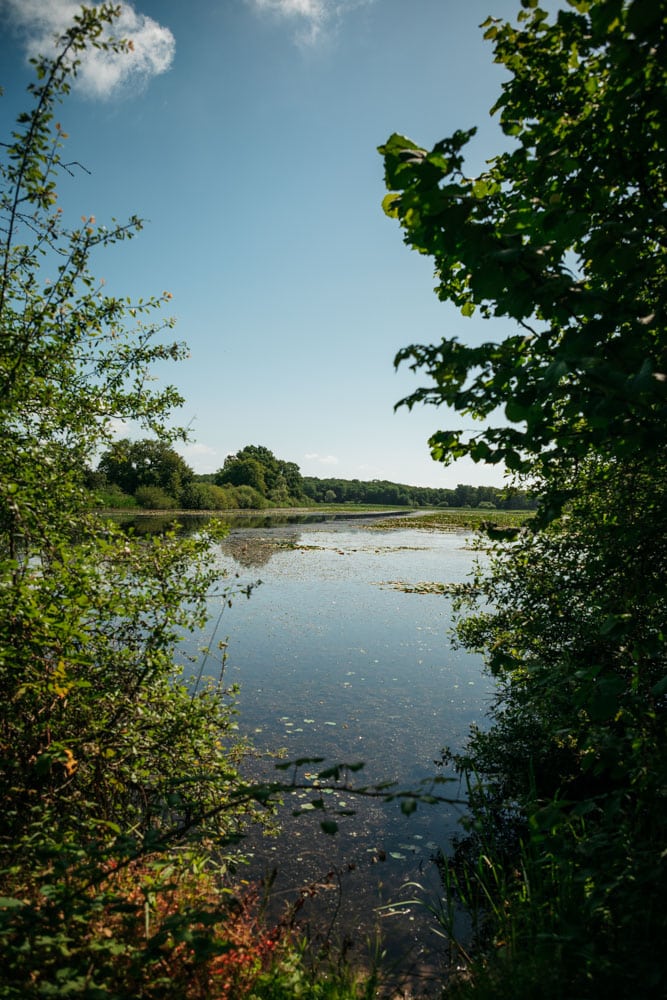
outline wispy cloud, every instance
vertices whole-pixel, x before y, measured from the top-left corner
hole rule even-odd
[[[328,455],[323,456],[316,453],[307,453],[304,457],[308,460],[317,462],[324,465],[334,465],[338,464],[339,460],[336,456]]]
[[[307,46],[313,46],[329,31],[336,26],[342,17],[353,9],[375,0],[247,0],[260,13],[269,14],[292,23],[296,29],[296,39],[298,43]]]
[[[132,83],[133,88],[143,85],[151,78],[168,70],[174,60],[175,40],[171,31],[146,15],[137,12],[131,4],[123,2],[120,17],[113,23],[112,33],[114,37],[132,40],[132,51],[118,54],[96,49],[86,50],[82,55],[76,85],[77,89],[91,97],[105,98]],[[21,37],[27,58],[54,54],[56,39],[72,24],[74,16],[80,12],[81,4],[73,0],[0,0],[0,11]]]

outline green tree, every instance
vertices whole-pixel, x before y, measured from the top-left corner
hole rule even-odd
[[[227,456],[223,467],[215,474],[215,482],[220,485],[248,486],[276,505],[284,504],[288,506],[303,500],[304,494],[302,477],[297,464],[279,459],[267,448],[262,446],[248,445],[235,454]]]
[[[216,477],[216,484],[220,486],[228,485],[239,486],[248,486],[255,490],[263,496],[267,494],[267,487],[264,468],[256,458],[237,456],[230,456],[226,459],[224,467]]]
[[[182,457],[165,441],[154,439],[144,439],[136,441],[122,439],[115,442],[101,457],[98,466],[98,471],[104,475],[109,483],[116,485],[126,493],[135,494],[142,487],[158,488],[174,499],[179,499],[182,489],[193,479],[193,472]]]
[[[490,422],[481,432],[439,431],[430,438],[433,456],[446,463],[466,454],[530,477],[543,513],[536,526],[491,547],[492,558],[465,593],[459,637],[467,647],[482,651],[499,687],[490,727],[472,733],[466,752],[454,760],[471,784],[472,831],[446,870],[479,916],[481,957],[456,996],[533,997],[661,996],[664,991],[661,951],[667,871],[658,833],[665,826],[666,735],[667,522],[665,263],[667,130],[663,108],[667,82],[667,4],[662,0],[573,0],[551,16],[534,0],[523,0],[517,24],[489,19],[484,29],[508,75],[496,107],[507,145],[476,178],[465,174],[463,150],[474,131],[460,131],[427,150],[396,134],[383,147],[388,188],[384,209],[402,224],[408,245],[435,259],[438,296],[470,315],[514,321],[517,330],[500,342],[468,347],[452,336],[436,346],[407,346],[395,359],[427,375],[427,383],[402,403],[432,402]],[[492,423],[499,407],[505,421]]]
[[[68,93],[79,55],[88,44],[120,54],[127,46],[104,37],[119,8],[81,9],[62,39],[58,56],[36,60],[37,81],[30,86],[33,109],[21,115],[0,159],[0,537],[0,881],[0,991],[4,997],[156,995],[133,984],[159,944],[144,932],[130,950],[106,933],[94,940],[102,915],[122,921],[129,911],[126,897],[108,885],[112,874],[143,858],[154,865],[146,883],[146,929],[152,900],[167,880],[205,854],[202,845],[215,841],[224,864],[226,839],[237,832],[244,805],[233,806],[238,789],[237,761],[241,752],[233,725],[233,699],[220,685],[191,688],[181,678],[177,647],[185,631],[199,631],[208,620],[209,601],[217,590],[222,608],[230,597],[212,558],[210,543],[219,530],[184,540],[171,535],[150,541],[128,537],[90,512],[85,473],[92,458],[111,443],[111,418],[136,420],[161,438],[159,454],[178,433],[165,425],[178,396],[174,389],[151,390],[145,375],[154,363],[182,356],[182,346],[158,341],[172,321],[152,319],[170,295],[135,302],[106,295],[89,268],[91,254],[134,235],[142,226],[138,218],[106,228],[91,218],[69,230],[57,205],[57,182],[65,133],[55,119],[55,106]],[[171,929],[177,936],[196,924],[186,907]],[[129,978],[119,983],[116,975],[121,951]]]
[[[518,330],[500,342],[469,347],[452,337],[435,346],[411,345],[395,358],[427,373],[430,382],[402,401],[441,404],[483,420],[502,407],[507,423],[471,435],[458,430],[436,432],[430,441],[434,457],[446,462],[466,454],[478,461],[504,463],[510,470],[534,470],[534,461],[549,467],[576,462],[592,453],[623,461],[637,450],[661,453],[666,444],[667,383],[664,328],[666,145],[664,95],[667,46],[664,0],[573,0],[551,20],[534,0],[523,0],[518,26],[488,18],[483,27],[509,77],[495,106],[510,149],[492,158],[483,172],[472,178],[464,172],[464,148],[476,130],[459,131],[427,150],[395,133],[382,148],[389,192],[383,203],[387,213],[401,222],[408,245],[435,258],[438,297],[456,304],[464,316],[506,317],[517,322]]]
[[[282,483],[279,483],[279,488],[283,488],[284,483],[284,490],[291,499],[299,501],[303,499],[303,479],[299,467],[296,463],[282,460],[278,460],[279,464],[279,469]]]

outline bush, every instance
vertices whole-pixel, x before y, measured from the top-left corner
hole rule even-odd
[[[499,544],[465,601],[476,613],[458,624],[459,637],[468,649],[483,650],[499,691],[490,728],[474,730],[457,764],[471,779],[472,836],[465,848],[463,884],[480,885],[488,937],[510,942],[500,963],[489,957],[489,968],[498,978],[491,996],[537,996],[548,966],[556,997],[663,996],[661,947],[665,926],[662,910],[667,884],[661,833],[667,825],[664,790],[667,767],[667,659],[664,642],[667,517],[667,468],[652,457],[636,457],[634,464],[583,463],[569,481],[571,498],[562,515],[541,531],[521,531],[510,547]],[[522,993],[510,973],[510,961],[528,984]]]
[[[138,503],[136,498],[126,493],[114,484],[110,484],[94,490],[93,496],[95,505],[113,509],[137,508]]]
[[[185,633],[200,633],[215,601],[225,608],[232,599],[213,554],[222,534],[215,524],[187,539],[171,533],[145,540],[125,533],[90,510],[90,486],[85,477],[91,458],[108,446],[112,419],[134,421],[169,440],[173,437],[163,424],[179,397],[172,387],[154,384],[146,372],[183,354],[182,346],[155,341],[170,320],[150,321],[170,295],[136,301],[106,296],[90,269],[90,258],[142,228],[139,219],[103,228],[92,216],[70,228],[54,205],[61,162],[59,152],[66,137],[55,120],[55,106],[69,91],[79,55],[89,45],[118,51],[124,44],[103,41],[115,8],[81,8],[61,41],[59,56],[37,60],[37,81],[31,85],[32,106],[0,149],[0,377],[3,386],[0,428],[0,797],[0,997],[166,997],[168,985],[159,963],[177,945],[176,936],[197,938],[197,927],[165,921],[157,938],[148,933],[157,871],[205,870],[213,844],[221,871],[229,860],[244,823],[255,818],[250,796],[240,797],[237,767],[246,749],[236,734],[234,694],[222,685],[222,662],[217,684],[194,686],[183,681],[177,651]],[[121,930],[94,936],[109,903],[140,932],[143,951],[136,988],[130,976],[116,989],[113,978],[129,956]],[[137,888],[142,893],[141,923],[108,882],[112,861],[123,871],[147,862],[150,877]],[[151,506],[175,506],[173,496],[144,488],[139,501]],[[155,977],[146,983],[147,961],[154,961]]]
[[[183,489],[180,495],[180,503],[183,508],[189,510],[222,510],[231,508],[235,506],[232,490],[223,488],[212,483],[192,482]]]
[[[178,505],[176,500],[159,487],[143,486],[136,490],[135,497],[140,506],[147,509],[160,510],[171,510],[176,509]]]
[[[243,509],[262,509],[268,507],[269,503],[263,496],[250,486],[242,485],[233,488],[229,491],[233,498],[233,506]]]

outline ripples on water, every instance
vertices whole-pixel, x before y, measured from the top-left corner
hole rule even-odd
[[[483,725],[492,682],[482,674],[480,658],[451,648],[451,597],[440,594],[405,593],[388,583],[463,582],[471,571],[473,556],[464,535],[403,530],[384,531],[341,522],[234,529],[220,552],[221,568],[239,576],[240,585],[262,579],[249,600],[240,597],[223,616],[215,641],[229,637],[226,682],[241,685],[239,727],[261,751],[283,749],[288,759],[318,755],[329,763],[365,761],[365,770],[353,778],[361,785],[396,780],[402,788],[415,788],[443,770],[434,765],[443,747],[460,748],[473,721]],[[365,944],[380,924],[386,949],[398,957],[412,947],[419,962],[431,962],[438,939],[429,930],[425,908],[378,909],[415,893],[400,887],[416,880],[437,898],[439,886],[433,856],[448,849],[461,809],[452,805],[422,806],[410,817],[403,816],[397,803],[360,801],[345,793],[325,793],[322,799],[357,814],[339,819],[339,833],[333,838],[321,833],[319,809],[294,819],[291,810],[308,803],[311,795],[295,792],[283,810],[284,833],[275,840],[253,835],[246,845],[252,855],[248,879],[276,869],[275,900],[294,898],[306,884],[314,887],[303,918],[324,927],[335,918],[335,931]],[[461,790],[456,784],[438,786],[439,793],[457,797]],[[306,783],[323,764],[305,768]],[[277,775],[270,763],[264,774]]]

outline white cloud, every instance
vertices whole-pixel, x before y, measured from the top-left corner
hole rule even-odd
[[[304,456],[306,460],[314,461],[324,465],[334,465],[338,464],[339,460],[336,456],[330,455],[322,456],[317,453],[308,453]]]
[[[247,0],[259,13],[267,13],[292,22],[297,26],[296,39],[302,45],[312,45],[318,42],[325,33],[337,23],[344,14],[357,7],[375,0]]]
[[[122,418],[112,417],[106,422],[106,429],[114,438],[127,437],[131,426],[131,423]]]
[[[105,98],[130,83],[135,88],[144,84],[151,78],[168,70],[172,64],[175,50],[175,40],[172,32],[149,17],[137,12],[131,4],[123,2],[120,15],[107,34],[132,41],[132,51],[125,53],[115,53],[91,48],[81,53],[76,88],[92,97]],[[24,44],[27,58],[33,58],[39,55],[52,55],[56,50],[56,40],[72,24],[74,16],[80,12],[81,4],[73,0],[0,0],[0,12],[7,14],[10,22],[19,32]]]
[[[201,442],[189,442],[176,442],[174,448],[197,473],[209,473],[217,471],[223,465],[223,460],[220,459],[218,453],[213,447]]]

